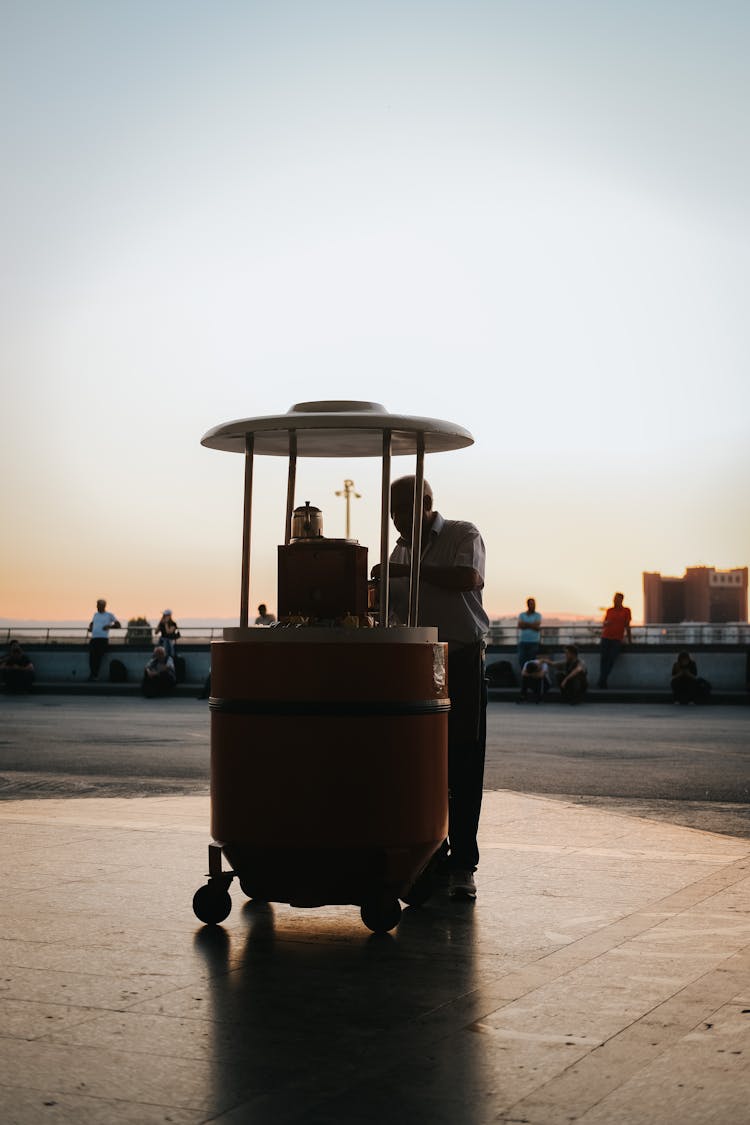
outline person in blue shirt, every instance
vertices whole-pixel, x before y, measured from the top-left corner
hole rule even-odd
[[[518,658],[520,670],[527,662],[535,659],[539,651],[540,644],[541,616],[536,610],[536,603],[534,598],[527,598],[527,610],[519,615],[517,624],[518,632]]]

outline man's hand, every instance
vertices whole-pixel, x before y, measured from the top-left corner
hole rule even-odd
[[[389,576],[392,578],[405,577],[409,577],[410,571],[410,567],[406,564],[391,563],[389,566]],[[371,578],[379,581],[381,574],[381,568],[380,564],[376,564],[371,571]]]

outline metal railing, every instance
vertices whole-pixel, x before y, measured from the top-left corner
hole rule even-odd
[[[53,646],[59,644],[87,644],[91,634],[83,626],[37,625],[35,626],[3,626],[0,630],[0,643],[8,644],[13,638],[23,644],[28,643],[41,644]],[[126,626],[119,630],[113,630],[108,637],[112,646],[131,646],[156,644],[157,638],[154,630],[145,626],[136,626],[130,629]],[[225,626],[210,626],[180,627],[180,643],[205,644],[222,638]]]
[[[699,644],[750,645],[750,623],[711,624],[707,623],[682,623],[678,624],[655,624],[632,626],[632,637],[635,644],[682,646],[686,648]],[[7,645],[13,638],[22,643],[53,646],[60,644],[86,644],[90,636],[84,626],[38,625],[31,626],[3,626],[0,630],[0,645]],[[602,622],[561,623],[542,627],[540,641],[542,649],[557,649],[568,644],[583,646],[598,643]],[[146,626],[125,626],[120,630],[112,631],[109,638],[112,646],[145,646],[157,643],[154,630]],[[223,637],[224,625],[179,627],[182,644],[208,644]],[[491,622],[488,643],[492,645],[517,645],[518,631],[515,621],[496,621]]]
[[[680,645],[688,648],[693,645],[710,644],[750,645],[750,623],[731,623],[721,624],[685,622],[677,624],[653,624],[632,626],[632,643],[643,645]],[[556,649],[569,644],[584,646],[598,643],[601,633],[601,621],[564,623],[542,627],[540,633],[540,646],[544,649]],[[516,622],[496,622],[491,622],[488,643],[499,645],[516,645],[519,636]]]

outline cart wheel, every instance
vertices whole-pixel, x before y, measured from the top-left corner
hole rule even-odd
[[[413,884],[405,894],[401,896],[403,902],[410,906],[417,907],[421,906],[429,900],[434,892],[436,885],[436,881],[434,873],[430,866],[429,866],[422,871]]]
[[[193,898],[193,909],[195,914],[203,923],[216,925],[221,922],[230,914],[232,906],[231,897],[225,887],[215,887],[210,882],[198,889]]]
[[[361,911],[361,917],[363,924],[375,933],[385,933],[395,928],[400,920],[402,912],[400,904],[397,899],[380,898],[368,901],[362,904]]]

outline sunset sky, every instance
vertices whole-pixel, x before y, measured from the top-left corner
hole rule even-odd
[[[597,616],[618,589],[641,620],[643,570],[681,575],[687,565],[744,566],[750,562],[748,316],[750,261],[750,4],[725,0],[350,0],[339,2],[13,0],[3,5],[1,234],[2,244],[0,461],[2,468],[0,619],[87,619],[100,596],[121,616],[233,617],[239,610],[242,458],[200,447],[203,432],[230,419],[278,413],[305,399],[375,399],[393,412],[449,419],[473,432],[474,447],[427,458],[426,471],[442,514],[476,522],[488,546],[485,604],[492,617],[518,612],[533,594],[542,613]],[[350,477],[363,497],[352,505],[352,532],[378,561],[379,471],[376,460],[299,462],[297,498],[323,508],[325,533],[344,535],[344,502],[333,494]],[[251,603],[276,607],[275,546],[283,540],[286,463],[269,457],[257,462]]]

